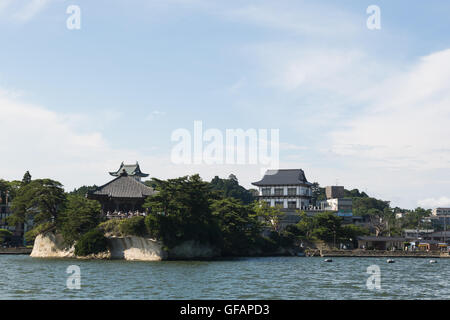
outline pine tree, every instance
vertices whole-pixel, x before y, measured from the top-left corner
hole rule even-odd
[[[28,170],[27,172],[26,170],[26,172],[23,177],[22,182],[23,185],[26,185],[30,183],[31,181],[32,176],[31,175]]]

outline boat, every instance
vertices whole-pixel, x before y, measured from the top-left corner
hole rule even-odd
[[[389,259],[388,258],[387,263],[395,263],[395,260],[391,259]]]

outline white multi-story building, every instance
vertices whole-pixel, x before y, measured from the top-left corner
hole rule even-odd
[[[302,169],[281,169],[277,170],[267,170],[261,181],[251,183],[259,188],[259,199],[266,202],[273,207],[278,206],[284,209],[289,209],[293,210],[298,209],[307,209],[311,204],[312,192],[311,188],[312,184],[308,182]]]
[[[435,216],[450,216],[450,208],[434,208],[432,211],[432,215]]]

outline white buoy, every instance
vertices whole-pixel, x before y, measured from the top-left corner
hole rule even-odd
[[[391,259],[389,259],[388,258],[387,263],[395,263],[395,260]]]
[[[435,263],[437,263],[437,261],[435,260],[430,260],[429,262],[430,264]]]

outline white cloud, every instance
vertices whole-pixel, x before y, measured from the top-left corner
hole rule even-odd
[[[15,21],[26,22],[30,20],[45,9],[53,0],[18,0],[14,1],[8,0],[0,0],[0,14],[9,18]]]
[[[163,116],[167,113],[163,111],[153,110],[155,111],[153,111],[149,114],[147,115],[146,120],[150,120],[148,121],[154,120]]]
[[[304,151],[309,149],[309,147],[293,144],[285,142],[281,142],[280,145],[280,150],[289,150],[300,151]]]
[[[258,5],[241,6],[227,11],[226,15],[234,19],[257,25],[262,27],[287,31],[311,37],[337,35],[345,35],[349,37],[353,36],[361,27],[358,25],[359,19],[346,12],[341,10],[337,7],[329,5],[325,6],[316,3],[312,4],[306,1],[298,1],[294,4],[289,2],[258,2]]]
[[[336,154],[361,158],[375,166],[417,169],[431,169],[450,168],[450,143],[446,138],[450,136],[450,60],[450,50],[445,50],[425,57],[408,72],[389,78],[372,92],[367,101],[370,107],[364,112],[344,123],[341,130],[332,133],[333,150]]]
[[[448,197],[441,197],[439,198],[429,198],[421,200],[418,201],[418,205],[421,207],[428,208],[447,207],[450,207],[450,198]]]
[[[149,154],[117,146],[109,143],[102,133],[96,131],[84,132],[80,126],[80,118],[92,123],[88,115],[61,114],[36,105],[24,103],[10,96],[3,90],[0,94],[0,126],[1,130],[0,139],[1,150],[0,163],[0,178],[11,180],[21,179],[25,171],[29,170],[34,178],[51,178],[61,182],[65,185],[66,191],[82,185],[103,184],[112,179],[106,172],[115,170],[121,162],[132,163],[139,161],[141,168],[152,176],[164,179],[198,173],[207,181],[216,175],[227,177],[231,172],[238,176],[242,184],[247,186],[260,178],[260,165],[178,165],[171,162],[170,157],[170,152],[157,154],[153,153]],[[142,143],[152,144],[151,138],[145,138]],[[169,135],[166,142],[170,143]]]
[[[24,171],[29,170],[34,177],[49,177],[60,181],[70,188],[84,184],[91,184],[105,182],[105,172],[124,160],[144,159],[148,160],[153,159],[129,150],[119,149],[112,149],[100,132],[79,133],[73,126],[77,119],[73,120],[71,115],[56,113],[39,106],[23,103],[4,94],[0,98],[0,127],[2,131],[0,138],[0,144],[2,148],[2,155],[0,159],[0,177],[8,179],[20,179]]]
[[[0,0],[0,13],[2,13],[2,11],[6,10],[8,7],[12,2],[12,0]]]

